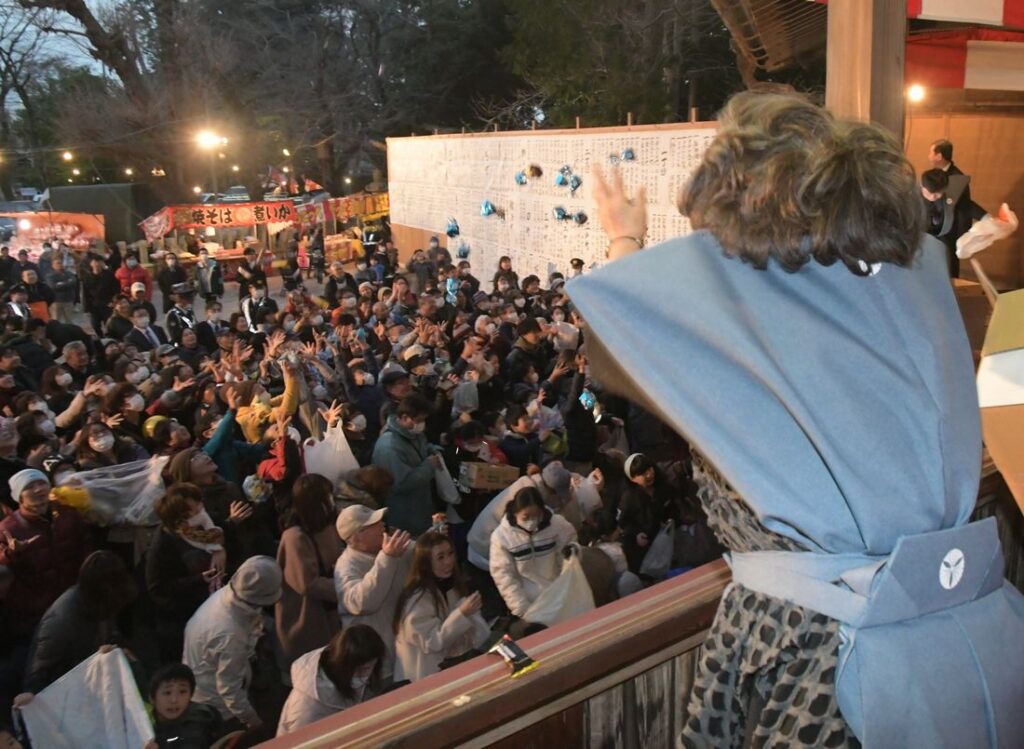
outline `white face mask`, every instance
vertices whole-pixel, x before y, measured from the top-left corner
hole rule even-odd
[[[292,332],[295,328],[296,324],[296,320],[286,320],[283,325],[284,329],[288,332]]]
[[[311,318],[311,322],[314,327],[318,327],[324,324],[324,319],[322,315],[318,315]]]
[[[205,508],[198,513],[188,518],[186,522],[189,527],[192,527],[204,529],[210,529],[214,527],[214,523]]]
[[[426,426],[426,422],[418,422],[412,427],[411,431],[416,434],[420,434],[425,432]]]
[[[363,376],[363,386],[372,386],[376,384],[375,376],[371,373],[365,373]]]
[[[136,327],[143,329],[149,326],[150,322],[150,318],[147,316],[144,316],[137,318]]]
[[[110,434],[103,434],[105,435],[90,438],[88,442],[89,446],[96,452],[105,452],[109,450],[113,447],[115,440],[114,436]]]
[[[356,416],[349,422],[349,426],[352,431],[360,432],[365,431],[367,424],[366,417],[361,414]]]
[[[499,284],[497,288],[500,293],[504,293],[508,291],[509,287],[507,284]]]
[[[492,336],[498,332],[498,326],[494,323],[488,323],[486,326],[486,331],[487,335]]]
[[[524,530],[529,533],[534,533],[538,529],[539,523],[535,518],[532,518],[527,520],[517,522],[520,528]]]
[[[130,258],[125,261],[127,262],[126,263],[127,267],[132,268],[136,267],[138,265],[138,261],[134,258]]]
[[[352,309],[356,307],[359,301],[354,297],[346,297],[343,301],[343,306],[348,309]]]
[[[350,683],[352,688],[358,692],[364,689],[368,684],[369,680],[367,677],[363,677],[353,676]]]
[[[125,410],[135,412],[140,412],[144,410],[145,406],[145,401],[142,395],[136,393],[128,399],[125,405]]]
[[[326,400],[328,394],[326,389],[322,385],[318,385],[313,388],[312,393],[314,398],[318,400],[322,401]]]
[[[61,373],[55,376],[55,383],[60,387],[66,387],[71,384],[72,378],[70,374],[66,373]]]
[[[50,419],[46,419],[37,423],[37,425],[41,433],[49,437],[55,436],[56,431],[56,427],[54,422]]]
[[[269,406],[271,403],[272,397],[266,390],[260,392],[256,399],[258,402]]]
[[[526,301],[523,297],[519,297],[514,300],[514,304],[517,308],[521,309],[525,307]]]
[[[132,384],[138,385],[138,384],[143,382],[150,377],[150,372],[148,368],[144,366],[139,368],[134,372],[126,375],[126,380]]]

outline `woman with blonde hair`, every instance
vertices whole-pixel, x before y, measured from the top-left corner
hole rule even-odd
[[[613,263],[568,283],[567,291],[587,323],[587,354],[600,380],[661,417],[700,453],[699,494],[712,526],[730,551],[733,576],[702,650],[681,739],[683,747],[800,747],[1023,746],[1024,597],[1003,580],[1003,562],[994,519],[970,523],[979,484],[981,437],[971,352],[948,279],[944,246],[922,233],[922,210],[915,175],[896,138],[874,125],[840,121],[799,96],[748,92],[734,97],[721,114],[718,133],[682,193],[680,206],[696,232],[640,253],[647,228],[644,193],[628,198],[619,175],[609,184],[597,173],[595,195]],[[635,320],[645,320],[645,336],[636,336]],[[667,307],[666,298],[687,300]]]

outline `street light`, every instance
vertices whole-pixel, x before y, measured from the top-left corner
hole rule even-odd
[[[283,173],[287,174],[288,173],[290,172],[290,168],[288,166],[284,166],[282,169]]]
[[[199,186],[194,186],[193,189],[194,194],[198,195],[202,193],[202,188]]]
[[[347,185],[351,185],[352,184],[352,180],[351,177],[345,177],[344,179],[344,183]]]
[[[64,151],[62,155],[63,160],[68,162],[73,160],[74,157],[71,151]]]
[[[201,130],[196,137],[196,142],[200,148],[209,152],[211,177],[213,190],[214,202],[217,201],[218,188],[216,170],[216,161],[214,157],[214,150],[227,144],[228,139],[210,130]],[[223,153],[220,158],[224,158]]]
[[[289,149],[285,148],[283,149],[282,150],[282,154],[286,157],[290,157],[291,155]]]
[[[239,172],[240,168],[238,165],[232,165],[231,169],[232,169],[233,172]]]
[[[124,169],[124,174],[129,177],[133,175],[133,169],[129,167]]]
[[[81,174],[80,169],[76,168],[72,170],[72,174],[75,176],[79,176]]]
[[[27,231],[31,229],[32,225],[31,221],[23,218],[19,220],[18,225],[19,229],[23,231]]]

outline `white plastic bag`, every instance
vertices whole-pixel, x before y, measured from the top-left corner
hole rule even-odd
[[[169,459],[166,455],[75,473],[65,479],[60,486],[85,490],[88,496],[88,504],[84,511],[91,520],[101,525],[121,524],[143,526],[160,524],[153,508],[155,502],[166,490],[161,474]]]
[[[457,505],[461,502],[462,497],[457,488],[453,479],[448,470],[446,465],[442,464],[440,468],[435,468],[435,482],[439,495],[444,502],[449,505]]]
[[[987,215],[972,225],[970,229],[957,240],[957,248],[956,253],[959,259],[967,259],[979,252],[986,249],[994,243],[1009,236],[1017,230],[1019,223],[1016,214],[1009,208],[1007,204],[1003,203],[997,216]]]
[[[542,592],[521,617],[525,621],[550,626],[595,609],[595,605],[592,592],[578,555],[574,553],[564,565],[558,578]]]
[[[74,668],[38,694],[21,711],[29,736],[34,746],[50,749],[74,749],[84,747],[103,747],[107,749],[142,749],[155,735],[123,650],[115,649],[106,654],[95,654]]]
[[[307,472],[323,476],[336,486],[343,477],[359,467],[345,436],[341,422],[326,430],[324,440],[318,441],[311,438],[306,440],[304,444],[304,458]]]
[[[673,537],[673,527],[670,525],[662,527],[648,549],[640,568],[640,574],[657,579],[665,578],[671,566],[674,548]]]

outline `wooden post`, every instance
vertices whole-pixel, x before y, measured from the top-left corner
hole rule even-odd
[[[904,107],[903,89],[907,22],[907,0],[828,0],[828,25],[826,105],[836,116],[864,121],[872,121],[889,129],[901,139],[903,135]]]
[[[633,113],[628,111],[627,116],[627,127],[632,127],[633,125]]]
[[[576,129],[580,129],[581,127],[581,119],[578,115],[575,118],[575,123]]]
[[[497,122],[495,123],[494,124],[494,132],[498,132],[499,130],[499,126]]]

